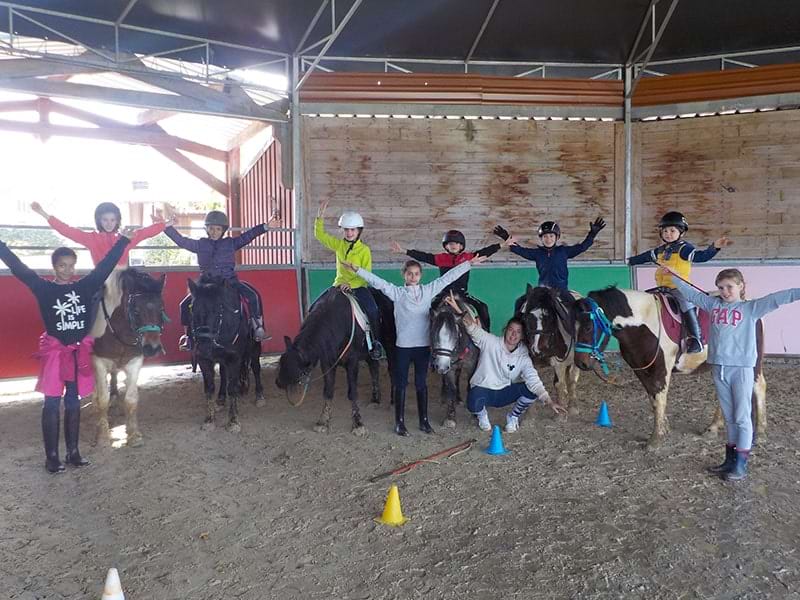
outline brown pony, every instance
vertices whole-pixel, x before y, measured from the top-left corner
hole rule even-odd
[[[659,297],[649,293],[612,287],[590,292],[586,298],[577,301],[575,309],[576,327],[575,364],[583,370],[593,370],[602,376],[601,371],[607,372],[603,352],[612,334],[618,340],[622,358],[632,369],[650,397],[654,414],[653,430],[647,445],[651,449],[659,447],[669,430],[666,412],[667,398],[672,372],[691,373],[707,360],[707,347],[701,353],[680,355],[680,347],[665,334]],[[762,370],[763,348],[763,323],[759,322],[757,330],[758,359],[755,369],[754,400],[756,433],[762,436],[766,433],[766,382]],[[713,421],[706,431],[716,433],[722,425],[721,411],[717,408]]]

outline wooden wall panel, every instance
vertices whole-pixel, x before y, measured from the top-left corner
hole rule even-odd
[[[669,210],[679,210],[687,216],[691,228],[687,238],[699,245],[706,245],[724,233],[736,241],[720,255],[729,258],[800,258],[800,120],[800,111],[780,111],[749,114],[638,123],[634,129],[639,135],[637,150],[641,158],[640,167],[641,195],[635,195],[641,227],[635,238],[637,251],[642,251],[659,243],[655,226],[660,215]]]
[[[332,256],[313,239],[312,230],[317,203],[325,197],[331,200],[326,220],[326,229],[335,234],[336,217],[344,208],[362,211],[368,225],[364,235],[377,261],[398,259],[388,253],[389,240],[395,239],[405,246],[437,251],[443,231],[452,228],[463,230],[472,249],[496,241],[490,232],[494,224],[503,224],[528,244],[532,244],[539,221],[553,219],[561,222],[564,243],[577,243],[587,234],[589,222],[601,214],[609,224],[590,251],[581,258],[614,259],[617,212],[615,208],[615,123],[564,121],[428,119],[337,118],[304,117],[302,141],[307,204],[305,261],[328,262]],[[509,260],[513,256],[504,251],[496,260]]]

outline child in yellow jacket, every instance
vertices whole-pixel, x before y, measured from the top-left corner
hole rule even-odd
[[[338,225],[342,230],[343,238],[337,238],[325,232],[323,219],[329,200],[320,204],[314,226],[314,236],[321,244],[336,254],[336,277],[332,285],[344,292],[351,292],[356,298],[369,319],[370,329],[366,334],[371,358],[378,360],[383,355],[382,348],[377,338],[380,319],[378,306],[364,279],[342,265],[343,261],[371,272],[372,266],[371,250],[361,239],[364,226],[363,218],[359,213],[347,211],[340,216]]]

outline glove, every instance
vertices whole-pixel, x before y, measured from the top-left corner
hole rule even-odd
[[[493,234],[499,237],[504,240],[508,240],[510,236],[509,232],[503,227],[498,225],[492,230]]]
[[[593,236],[597,235],[606,225],[604,220],[598,217],[594,222],[590,224],[590,234]]]

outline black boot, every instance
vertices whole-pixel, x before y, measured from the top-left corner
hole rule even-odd
[[[736,461],[736,449],[735,445],[726,445],[725,454],[725,459],[723,463],[719,465],[707,468],[709,472],[718,475],[722,475],[726,474],[732,470]]]
[[[64,431],[66,450],[65,462],[70,465],[77,467],[86,466],[90,464],[88,460],[82,458],[78,449],[80,420],[80,406],[72,408],[65,407],[64,418]]]
[[[747,474],[747,464],[749,456],[749,450],[747,451],[737,451],[734,464],[731,470],[723,475],[723,478],[729,481],[737,481],[745,479]]]
[[[47,471],[54,474],[64,472],[65,468],[59,458],[59,437],[60,421],[59,408],[58,404],[50,405],[46,401],[42,413],[42,428],[46,459],[46,467]]]
[[[416,390],[417,398],[419,421],[419,427],[422,432],[430,434],[435,432],[434,431],[429,422],[428,415],[428,391],[426,387],[424,390]]]
[[[398,435],[407,436],[408,432],[404,423],[405,400],[406,394],[406,390],[397,388],[395,391],[395,395],[394,399],[395,403],[395,426],[394,430]]]
[[[702,352],[703,348],[702,334],[696,312],[693,308],[681,314],[687,330],[686,347],[686,353],[698,353]]]

